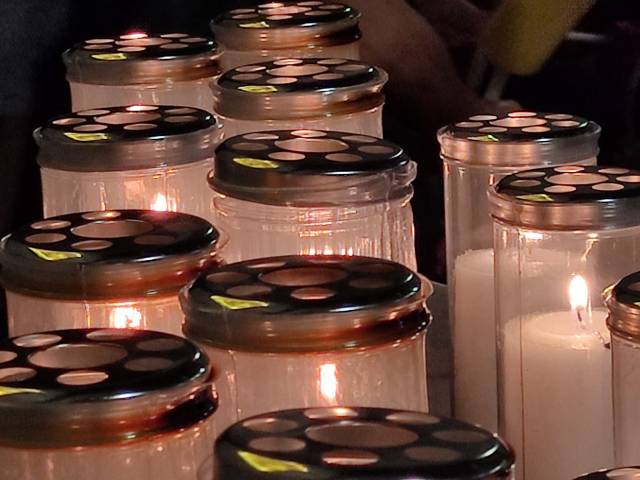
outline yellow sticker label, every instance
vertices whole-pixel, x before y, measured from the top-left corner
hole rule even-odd
[[[265,302],[261,301],[247,300],[239,299],[228,297],[214,295],[209,298],[224,308],[231,310],[240,310],[256,308],[264,308],[269,306],[269,304]]]
[[[238,87],[239,90],[244,91],[250,93],[273,93],[278,91],[278,88],[273,86],[246,85],[248,86],[244,86]]]
[[[267,22],[263,21],[259,22],[255,22],[251,23],[239,24],[240,29],[241,28],[270,28],[270,26]]]
[[[92,58],[99,60],[114,61],[118,61],[125,60],[128,58],[126,54],[122,53],[106,53],[104,54],[96,54],[92,55]]]
[[[107,134],[103,133],[74,133],[68,132],[63,134],[73,140],[83,142],[89,142],[93,141],[106,140],[109,138]]]
[[[287,461],[263,456],[244,451],[239,451],[238,454],[250,467],[257,471],[265,473],[286,472],[295,472],[308,473],[309,469],[307,466],[296,462]]]
[[[13,395],[27,393],[33,393],[35,394],[40,393],[40,390],[34,389],[21,388],[7,387],[0,387],[0,397],[3,396]]]
[[[516,198],[520,200],[530,201],[537,202],[553,202],[553,197],[552,199],[549,195],[543,194],[528,194],[530,195],[525,195],[517,196]]]
[[[482,141],[487,142],[499,142],[499,140],[493,135],[485,135],[481,136],[469,137],[470,140]]]
[[[44,260],[49,261],[61,261],[65,260],[78,258],[82,258],[82,254],[74,252],[67,252],[53,251],[35,248],[29,247],[29,248],[35,255]]]
[[[247,157],[236,157],[232,160],[236,163],[246,167],[257,169],[277,169],[280,165],[276,162],[268,160],[259,159]]]

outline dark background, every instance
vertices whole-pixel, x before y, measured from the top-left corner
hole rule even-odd
[[[0,0],[0,191],[3,197],[0,212],[0,235],[5,235],[18,226],[41,216],[39,175],[35,159],[36,149],[30,133],[48,118],[69,111],[70,101],[60,54],[66,48],[82,39],[115,35],[134,28],[158,33],[180,31],[209,34],[208,20],[223,10],[261,2],[235,0],[105,0],[98,2],[83,0]],[[603,126],[600,163],[635,167],[638,163],[640,100],[637,93],[640,80],[640,2],[629,0],[601,0],[580,26],[578,30],[602,34],[602,42],[565,41],[539,74],[524,78],[511,77],[503,96],[531,110],[570,112],[596,121]],[[390,82],[385,113],[385,136],[405,147],[421,167],[414,201],[420,269],[433,279],[444,280],[442,185],[435,133],[437,126],[455,121],[460,109],[435,108],[432,112],[416,112],[402,85]],[[470,25],[465,12],[448,0],[411,0],[415,15],[424,17],[442,39],[461,79],[465,77],[475,46],[477,26]],[[435,72],[440,67],[424,58],[399,58],[393,55],[396,41],[411,41],[400,28],[396,36],[374,48],[390,54],[381,60],[382,66],[392,71],[401,63],[403,68],[430,68]],[[382,8],[389,0],[369,0],[367,9]],[[496,2],[489,0],[474,0],[476,6],[487,10]],[[421,121],[423,114],[434,121]],[[456,92],[444,92],[453,97]]]

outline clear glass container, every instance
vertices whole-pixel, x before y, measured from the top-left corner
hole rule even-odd
[[[213,85],[214,101],[214,111],[223,121],[225,138],[252,132],[265,130],[309,129],[342,131],[379,137],[383,137],[382,124],[382,110],[384,103],[383,87],[389,76],[381,69],[358,61],[336,58],[308,59],[288,58],[273,61],[241,66],[225,72]]]
[[[0,278],[6,291],[9,331],[12,336],[53,329],[109,327],[114,328],[141,328],[181,335],[182,316],[177,293],[203,270],[219,263],[219,233],[209,222],[187,214],[136,210],[123,210],[64,215],[30,224],[5,237],[0,245]]]
[[[425,303],[432,290],[430,283],[400,264],[364,257],[324,256],[287,256],[252,260],[228,265],[202,275],[181,293],[181,303],[185,316],[184,333],[203,347],[212,360],[220,369],[216,379],[221,406],[218,418],[226,426],[246,417],[277,409],[345,405],[379,406],[428,411],[426,375],[425,336],[430,316]]]
[[[206,111],[185,107],[136,105],[125,107],[113,107],[78,112],[54,119],[34,132],[39,148],[38,162],[41,168],[44,212],[45,217],[85,211],[119,209],[146,209],[183,212],[210,219],[213,198],[205,177],[213,166],[214,150],[221,138],[221,130],[214,117]]]
[[[341,132],[299,130],[258,132],[232,138],[226,141],[217,149],[214,170],[208,179],[214,191],[214,221],[230,236],[225,258],[230,261],[289,254],[330,254],[371,256],[395,261],[416,269],[413,217],[410,201],[413,194],[412,182],[416,174],[416,165],[395,145],[377,138]]]
[[[636,466],[631,466],[627,467],[623,467],[610,469],[606,469],[597,471],[577,477],[575,480],[624,480],[636,478],[640,475],[640,467]]]
[[[575,163],[592,165],[596,163],[600,127],[592,122],[567,114],[516,111],[501,116],[481,114],[443,128],[438,134],[444,168],[447,258],[450,310],[454,358],[454,416],[461,420],[481,425],[496,432],[498,423],[495,334],[493,252],[493,229],[486,192],[489,187],[505,176],[523,169]]]
[[[65,52],[63,58],[71,91],[73,111],[97,108],[137,104],[164,105],[178,105],[212,111],[212,98],[209,83],[221,73],[218,61],[221,53],[213,39],[193,36],[183,33],[172,33],[154,36],[141,32],[131,32],[115,38],[97,38],[83,41]]]
[[[511,479],[514,462],[513,452],[503,441],[491,433],[476,426],[445,418],[436,417],[417,412],[376,408],[338,407],[288,410],[269,413],[251,418],[230,428],[217,439],[214,450],[215,464],[214,476],[201,476],[198,480],[225,479],[262,480],[268,478],[309,480],[319,478],[371,480],[376,479],[394,480],[438,478],[480,480]]]
[[[224,48],[221,64],[224,71],[240,66],[258,62],[293,57],[306,58],[332,57],[358,60],[360,32],[358,24],[361,15],[359,11],[345,4],[326,1],[286,1],[265,3],[254,8],[241,8],[230,11],[216,17],[211,23],[211,28],[216,38]]]
[[[613,423],[611,381],[611,354],[602,293],[604,289],[635,269],[640,261],[640,173],[626,169],[589,166],[563,166],[525,171],[506,177],[490,190],[490,201],[494,221],[495,253],[497,338],[500,432],[513,446],[520,461],[517,467],[517,478],[560,480],[574,477],[583,472],[613,464]]]
[[[607,290],[605,298],[609,311],[608,321],[611,337],[613,376],[613,392],[615,459],[615,465],[640,465],[640,447],[638,443],[638,432],[640,428],[640,416],[637,405],[640,391],[640,273],[634,273],[620,280],[612,289]]]
[[[84,479],[106,480],[117,479],[196,480],[198,467],[210,454],[216,431],[215,414],[217,400],[212,383],[212,369],[205,354],[185,339],[161,333],[129,329],[121,330],[80,329],[51,331],[0,341],[0,458],[3,480]]]

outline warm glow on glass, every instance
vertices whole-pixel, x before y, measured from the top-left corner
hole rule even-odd
[[[146,33],[142,32],[132,32],[132,33],[124,35],[121,36],[121,39],[126,40],[130,40],[146,38],[148,36]]]
[[[131,306],[124,306],[120,307],[115,307],[110,313],[110,325],[114,328],[140,328],[142,323],[142,315],[139,309]]]
[[[333,362],[328,364],[323,364],[320,368],[320,388],[323,398],[330,403],[334,403],[336,399],[338,383],[336,372],[336,366]]]
[[[165,195],[161,193],[157,193],[155,196],[153,201],[150,206],[150,209],[156,211],[177,211],[176,202],[169,199]]]
[[[334,248],[328,247],[320,248],[316,249],[315,247],[311,247],[307,249],[300,254],[304,255],[333,255],[352,256],[354,255],[354,251],[353,247],[337,249],[334,252]]]

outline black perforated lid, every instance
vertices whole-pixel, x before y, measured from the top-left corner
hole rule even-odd
[[[155,35],[139,32],[130,32],[115,38],[99,38],[89,39],[75,45],[63,54],[63,59],[67,69],[67,78],[75,82],[104,85],[163,84],[167,82],[196,80],[212,77],[219,73],[218,59],[221,53],[213,39],[181,33],[171,33]]]
[[[383,104],[384,98],[381,91],[388,78],[385,70],[354,60],[331,58],[289,58],[237,67],[226,72],[218,78],[214,87],[214,110],[225,117],[256,120],[270,119],[274,120],[345,114],[368,110]]]
[[[201,275],[189,288],[182,291],[181,302],[186,318],[184,329],[188,336],[220,348],[253,351],[315,351],[338,350],[385,343],[412,336],[425,329],[430,318],[425,303],[432,290],[430,283],[402,265],[384,260],[365,257],[328,256],[286,256],[252,260],[226,265]]]
[[[315,0],[316,1],[291,1],[263,3],[254,8],[240,8],[219,15],[211,22],[211,27],[217,39],[227,48],[234,50],[262,50],[266,47],[274,50],[292,48],[323,47],[348,43],[360,38],[358,23],[361,14],[354,8],[339,2]]]
[[[76,329],[45,332],[0,341],[0,444],[18,447],[65,447],[127,442],[186,428],[208,418],[215,410],[218,403],[211,384],[211,369],[207,356],[193,344],[185,339],[163,333],[137,330]]]
[[[1,280],[4,286],[9,290],[56,298],[88,299],[95,298],[123,298],[175,292],[194,278],[201,270],[218,262],[217,253],[219,233],[207,220],[181,213],[140,210],[122,210],[71,214],[50,218],[27,225],[4,238],[0,247]]]
[[[216,151],[215,167],[209,178],[210,185],[217,191],[236,198],[263,203],[279,205],[337,205],[356,204],[397,198],[412,193],[411,183],[417,174],[415,164],[406,156],[400,147],[378,138],[350,133],[309,130],[269,131],[245,134],[228,139]]]
[[[456,160],[470,164],[502,166],[506,167],[555,165],[579,162],[597,157],[598,151],[598,141],[601,129],[597,124],[576,116],[568,114],[517,111],[501,115],[487,114],[476,114],[463,121],[442,128],[438,134],[443,158]]]
[[[34,133],[40,149],[38,162],[42,167],[73,171],[122,171],[175,166],[204,160],[213,157],[215,148],[221,136],[220,126],[213,115],[203,110],[190,107],[136,105],[132,106],[108,107],[77,112],[52,119]]]
[[[451,419],[439,418],[422,413],[370,408],[335,407],[275,412],[254,417],[233,425],[217,439],[215,450],[215,478],[235,478],[247,480],[271,479],[276,471],[278,479],[315,479],[384,480],[477,479],[508,477],[514,465],[514,455],[510,448],[497,437],[478,427]]]
[[[496,219],[521,226],[564,230],[619,228],[640,225],[640,172],[623,168],[569,165],[551,168],[546,168],[523,171],[504,178],[489,192],[492,214]]]
[[[640,476],[640,466],[632,466],[628,467],[624,467],[612,469],[607,469],[594,472],[578,477],[574,480],[633,480]]]

